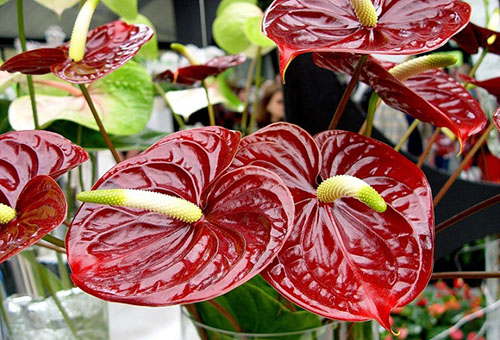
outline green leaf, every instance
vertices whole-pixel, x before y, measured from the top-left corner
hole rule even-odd
[[[8,121],[8,110],[10,103],[10,101],[4,99],[0,99],[0,134],[7,132],[12,130]]]
[[[157,39],[156,30],[154,26],[150,20],[142,14],[138,14],[135,18],[131,19],[127,19],[125,16],[119,19],[124,21],[128,24],[144,24],[151,27],[156,32],[153,36],[150,41],[149,41],[141,47],[139,51],[134,58],[143,59],[150,59],[150,60],[158,58],[158,43]]]
[[[0,6],[8,2],[9,1],[11,0],[0,0]]]
[[[239,112],[243,112],[244,108],[244,104],[240,101],[237,95],[233,92],[228,83],[227,79],[230,74],[234,72],[233,69],[229,69],[224,72],[220,74],[216,77],[217,86],[224,100],[222,103],[225,107],[232,111]]]
[[[130,62],[103,78],[91,84],[88,89],[94,104],[107,132],[114,135],[131,135],[140,132],[146,125],[150,117],[153,105],[153,87],[150,75],[144,67],[134,62]],[[72,121],[97,131],[98,128],[83,96],[54,96],[38,95],[36,99],[39,122],[42,128],[46,127],[55,121],[60,119]],[[33,129],[34,125],[29,97],[25,96],[14,100],[9,109],[9,122],[15,130]]]
[[[125,19],[131,20],[135,19],[138,15],[138,11],[137,0],[103,0],[102,2],[112,11],[120,17],[127,18]]]
[[[217,6],[216,16],[219,16],[222,11],[230,5],[237,2],[244,2],[249,3],[255,5],[257,5],[257,0],[222,0],[218,7]]]
[[[246,35],[244,27],[247,20],[254,17],[264,15],[258,6],[245,2],[235,2],[229,5],[215,18],[212,28],[213,32],[213,36],[218,46],[226,51],[230,54],[237,54],[243,52],[252,47],[252,44]]]
[[[244,31],[247,39],[253,44],[259,46],[263,48],[273,48],[276,46],[274,42],[262,33],[261,27],[262,23],[262,16],[258,16],[247,19],[244,26]]]
[[[257,276],[246,283],[222,296],[213,299],[230,313],[244,332],[253,333],[277,333],[298,331],[318,327],[322,325],[320,317],[312,313],[303,310],[295,312],[290,311],[285,305],[278,300],[279,296],[261,277]],[[202,321],[206,324],[213,327],[235,331],[230,322],[209,302],[196,303],[196,307]],[[301,339],[301,335],[297,335],[297,339]]]
[[[75,4],[79,3],[80,0],[35,0],[35,1],[54,12],[60,17],[65,10],[70,8],[74,6]]]

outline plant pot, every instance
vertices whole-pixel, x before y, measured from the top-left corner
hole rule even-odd
[[[310,329],[299,331],[281,333],[263,334],[234,332],[220,329],[209,326],[195,320],[183,309],[181,311],[181,340],[339,340],[338,334],[340,322],[330,322],[322,326]]]

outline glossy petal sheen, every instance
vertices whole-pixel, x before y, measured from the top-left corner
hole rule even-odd
[[[375,59],[369,57],[362,71],[360,79],[371,86],[384,101],[388,105],[424,122],[440,127],[447,127],[457,136],[462,143],[470,136],[479,132],[486,125],[486,118],[478,103],[462,85],[441,70],[430,70],[409,78],[403,83],[394,77]],[[341,53],[314,53],[314,60],[317,65],[338,72],[353,74],[359,59],[357,55]]]
[[[490,30],[486,28],[478,26],[471,22],[469,22],[465,28],[461,31],[452,37],[452,38],[459,46],[461,48],[470,54],[477,54],[479,47],[483,48],[488,47],[488,52],[500,54],[500,33],[495,31]],[[494,42],[490,45],[487,40],[493,35],[496,35],[497,37]]]
[[[25,131],[8,132],[0,136],[0,203],[3,203],[11,207],[15,207],[19,194],[29,180],[37,175],[48,175],[55,179],[88,159],[88,155],[83,149],[57,134],[50,132],[38,130],[29,130]]]
[[[304,308],[326,317],[353,321],[375,319],[385,327],[390,329],[389,314],[393,308],[407,304],[419,294],[428,282],[432,268],[433,240],[433,212],[430,188],[422,172],[405,158],[386,145],[353,133],[341,131],[331,131],[320,134],[315,141],[300,128],[286,123],[276,123],[244,138],[233,165],[257,164],[268,167],[278,174],[289,186],[295,201],[296,209],[294,228],[279,255],[263,273],[265,279],[287,298]],[[316,179],[319,174],[324,179],[339,174],[347,174],[363,179],[380,192],[388,204],[387,212],[379,214],[353,198],[340,198],[332,204],[320,203],[316,198]]]
[[[61,48],[41,48],[21,53],[9,59],[0,66],[0,70],[10,72],[20,72],[24,74],[37,75],[49,73],[51,72],[51,66],[65,61],[67,58],[65,51]]]
[[[62,191],[52,177],[44,175],[39,175],[31,179],[24,187],[17,200],[16,213],[16,218],[10,222],[4,225],[0,225],[0,263],[40,240],[44,236],[57,227],[63,222],[66,217],[66,200]]]
[[[237,55],[227,56],[215,58],[202,65],[195,65],[179,68],[175,73],[170,70],[167,70],[159,74],[155,78],[160,81],[163,80],[186,85],[191,85],[198,81],[203,80],[210,76],[218,75],[227,69],[241,64],[245,62],[246,58],[242,53]]]
[[[440,47],[453,35],[465,26],[469,21],[471,10],[470,6],[464,2],[455,0],[375,0],[373,3],[378,16],[378,24],[373,28],[365,27],[358,21],[350,0],[275,0],[266,12],[263,24],[264,33],[276,43],[280,52],[280,68],[283,77],[285,68],[296,55],[309,52],[349,52],[365,54],[418,54]]]
[[[183,223],[160,214],[139,209],[83,204],[73,221],[67,237],[68,256],[74,282],[85,291],[106,300],[142,305],[167,305],[202,301],[222,294],[243,283],[262,270],[278,254],[293,224],[294,206],[289,190],[275,174],[265,169],[254,167],[240,168],[230,172],[226,171],[238,147],[239,133],[220,128],[210,127],[179,132],[166,137],[138,156],[120,163],[102,177],[93,188],[132,188],[149,190],[182,197],[198,205],[203,211],[203,216],[198,222],[191,224]]]

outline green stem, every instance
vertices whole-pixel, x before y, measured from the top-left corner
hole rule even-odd
[[[97,111],[87,89],[84,84],[79,84],[81,90],[88,104],[93,116],[96,123],[97,124],[106,144],[111,152],[114,158],[117,163],[121,162],[121,157],[116,150],[113,145],[108,134],[107,133]]]
[[[180,131],[181,130],[185,129],[185,124],[183,119],[181,116],[174,112],[168,101],[166,97],[166,93],[163,89],[159,83],[154,82],[154,86],[158,94],[162,97],[166,104],[170,109],[174,118],[179,126]]]
[[[251,134],[253,130],[255,124],[259,99],[259,92],[262,82],[262,56],[261,49],[259,46],[257,52],[257,60],[255,76],[255,84],[254,99],[252,107],[252,113],[250,116],[250,121],[246,131],[242,131],[242,133]]]
[[[58,264],[58,269],[62,283],[64,289],[71,289],[72,285],[69,273],[65,262],[63,258],[61,253],[56,253],[57,260]]]
[[[490,19],[489,6],[489,0],[483,0],[484,7],[485,13],[485,28],[488,24]]]
[[[71,185],[72,179],[72,172],[68,171],[67,175],[66,192],[65,194],[67,203],[67,219],[70,220],[72,215],[74,197],[73,192]]]
[[[201,82],[201,83],[206,95],[207,102],[207,106],[209,117],[209,122],[210,126],[215,126],[215,118],[214,109],[212,103],[211,103],[209,94],[205,79],[204,81],[203,79]]]
[[[78,168],[78,174],[80,187],[81,191],[85,191],[83,176],[83,169],[81,164]],[[77,144],[81,146],[82,144],[83,127],[80,125],[78,125],[77,136]]]
[[[368,58],[368,55],[361,55],[354,72],[351,78],[347,87],[344,92],[342,97],[336,109],[328,129],[332,130],[336,128],[340,120],[349,100],[354,89],[357,84],[362,70]]]
[[[41,277],[39,271],[35,269],[37,269],[38,262],[37,262],[35,254],[33,250],[26,250],[21,253],[24,258],[29,264],[31,268],[31,273],[32,275],[30,280],[32,285],[34,285],[33,292],[35,296],[45,297],[46,296]]]
[[[23,5],[23,0],[17,0],[17,7],[18,27],[19,37],[21,45],[22,51],[26,52],[27,49],[26,44],[26,37],[24,28]],[[35,129],[40,129],[37,111],[36,105],[35,94],[33,79],[31,75],[26,75],[27,80],[29,93],[32,110],[34,125]]]
[[[92,167],[92,178],[91,183],[95,183],[97,179],[98,174],[97,167],[97,159],[95,154],[93,153],[89,153],[89,157]]]
[[[363,135],[369,137],[370,137],[372,132],[375,113],[377,107],[377,103],[379,98],[378,94],[376,92],[372,92],[371,97],[370,96],[368,107],[366,121],[366,127]]]
[[[10,323],[9,318],[7,312],[5,308],[5,303],[6,297],[4,293],[3,287],[0,286],[0,313],[1,317],[4,321],[8,335],[10,336],[12,335],[12,331],[10,327]],[[1,319],[0,321],[1,323]]]
[[[64,241],[50,234],[48,234],[43,237],[43,240],[58,247],[65,249],[65,245]]]
[[[470,71],[469,70],[468,76],[472,78],[474,77],[477,70],[482,63],[484,59],[488,53],[489,49],[490,48],[487,47],[483,48],[482,52],[478,60],[474,65]],[[465,82],[464,86],[466,89],[470,89],[471,85],[472,84],[466,83]]]
[[[416,119],[415,119],[409,127],[404,135],[397,144],[394,149],[399,152],[401,148],[408,139],[413,131],[417,128],[420,121]]]
[[[48,277],[46,273],[42,264],[38,263],[38,271],[41,278],[43,284],[45,288],[53,299],[57,307],[61,313],[65,321],[74,337],[78,340],[83,340],[77,333],[77,331],[73,322],[70,318],[64,307],[54,291],[51,285]]]
[[[256,58],[255,56],[252,60],[248,70],[245,89],[244,108],[242,115],[240,131],[241,130],[242,132],[247,130],[248,116],[249,108],[250,94],[253,80],[253,76],[255,71],[256,63]]]

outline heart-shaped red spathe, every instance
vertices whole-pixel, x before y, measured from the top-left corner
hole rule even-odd
[[[304,308],[329,318],[354,321],[375,319],[386,328],[390,329],[389,316],[392,309],[409,303],[423,290],[429,280],[432,267],[433,243],[433,214],[431,190],[423,174],[415,165],[383,143],[347,131],[330,131],[319,134],[315,140],[299,127],[285,123],[276,123],[244,138],[233,163],[232,167],[252,165],[265,166],[279,175],[289,187],[295,200],[296,210],[294,228],[278,256],[262,274],[271,285],[287,298]],[[384,198],[388,205],[387,212],[377,213],[353,198],[341,198],[330,204],[320,203],[316,197],[317,180],[318,174],[323,179],[340,174],[351,175],[362,179],[374,187]]]
[[[442,70],[431,70],[423,72],[402,82],[391,75],[388,71],[394,64],[390,63],[381,63],[373,58],[369,57],[362,70],[360,80],[370,85],[386,104],[415,118],[439,127],[447,127],[456,135],[462,144],[470,136],[480,132],[486,124],[487,120],[479,104],[461,84]],[[314,53],[314,61],[318,66],[335,71],[352,75],[359,60],[359,55],[340,53]]]
[[[487,46],[489,52],[497,54],[500,54],[500,33],[483,27],[478,26],[471,22],[469,22],[465,28],[452,37],[452,38],[459,46],[461,48],[470,54],[477,54],[479,47],[486,48]],[[488,43],[488,39],[495,35],[497,38],[490,44]]]
[[[26,184],[21,192],[17,201],[16,212],[16,218],[8,223],[0,226],[0,263],[8,259],[29,246],[34,244],[51,231],[60,225],[65,220],[67,208],[65,196],[57,184],[52,177],[45,175],[39,175],[34,177]]]
[[[309,52],[350,52],[364,54],[399,54],[410,55],[426,52],[442,46],[452,36],[464,27],[470,19],[471,9],[466,2],[454,0],[378,0],[372,1],[379,19],[377,25],[372,28],[363,26],[357,18],[350,0],[275,0],[266,11],[263,22],[263,32],[278,45],[280,56],[280,67],[283,78],[287,66],[296,55]]]
[[[0,135],[0,203],[3,203],[11,207],[15,207],[19,194],[30,179],[38,175],[48,175],[55,179],[75,167],[88,160],[88,154],[80,147],[72,143],[67,139],[55,133],[39,130],[27,130],[25,131],[16,131],[10,132]]]
[[[216,297],[243,283],[264,269],[280,250],[293,225],[294,205],[290,192],[278,176],[266,169],[251,166],[227,171],[239,144],[240,133],[221,128],[211,127],[177,132],[158,142],[144,153],[116,165],[97,182],[93,189],[126,188],[149,190],[183,198],[202,208],[203,216],[198,222],[189,224],[158,214],[139,209],[84,203],[74,218],[67,237],[68,258],[74,283],[87,292],[105,300],[152,306],[197,302]]]
[[[208,77],[217,75],[223,72],[228,68],[237,66],[242,64],[246,61],[246,57],[242,54],[214,58],[202,65],[192,65],[180,68],[176,71],[167,70],[157,75],[155,79],[160,81],[164,80],[185,85],[192,85],[198,81],[204,80]]]
[[[52,72],[58,77],[71,83],[82,84],[90,83],[103,77],[127,62],[139,51],[140,47],[150,40],[154,33],[153,29],[146,25],[130,25],[118,20],[101,26],[89,31],[87,37],[86,48],[83,60],[76,62],[69,57],[69,42],[55,48],[46,48],[34,50],[19,54],[9,59],[1,66],[0,70],[11,72],[19,72],[27,74],[42,74]]]
[[[491,94],[497,98],[498,103],[500,103],[500,77],[497,77],[484,80],[480,81],[468,76],[461,74],[460,73],[460,78],[461,78],[467,82],[483,88]]]

